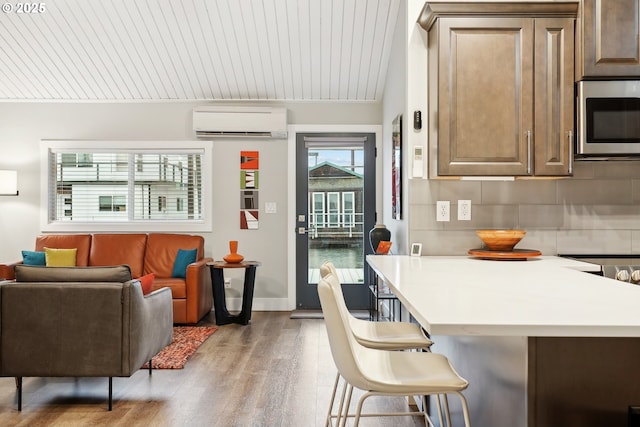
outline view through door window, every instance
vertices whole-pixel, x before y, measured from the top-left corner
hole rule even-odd
[[[364,241],[363,237],[364,229],[363,199],[364,177],[364,150],[361,146],[347,148],[309,148],[308,171],[308,213],[309,223],[308,246],[308,260],[309,276],[308,283],[317,284],[319,280],[319,268],[325,260],[332,260],[337,270],[341,283],[363,283]]]

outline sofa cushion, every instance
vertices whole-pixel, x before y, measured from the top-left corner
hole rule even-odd
[[[186,284],[184,279],[176,278],[159,278],[155,277],[152,288],[154,291],[161,288],[166,287],[170,288],[171,290],[173,300],[186,298]]]
[[[146,295],[153,291],[153,284],[155,276],[154,272],[140,277],[138,279],[141,283],[141,284],[143,295]]]
[[[22,250],[23,262],[24,265],[38,265],[42,266],[46,265],[46,261],[45,252],[41,251],[34,251]]]
[[[16,265],[15,268],[16,282],[118,282],[123,283],[132,279],[130,268],[126,265],[106,267],[50,267],[38,266]]]
[[[76,258],[77,250],[76,248],[70,249],[65,249],[51,248],[45,247],[45,262],[46,266],[51,267],[76,267]]]
[[[89,256],[89,266],[104,266],[123,265],[125,264],[130,266],[133,277],[139,277],[143,275],[144,257],[147,238],[147,234],[93,234]]]
[[[148,235],[145,257],[144,274],[154,272],[157,278],[168,278],[172,277],[174,263],[179,249],[188,249],[197,248],[197,260],[201,260],[204,255],[204,239],[202,236],[178,234],[152,233]]]
[[[69,249],[73,248],[77,248],[76,261],[76,266],[88,266],[89,253],[91,244],[91,234],[53,234],[51,235],[41,235],[36,238],[35,251],[44,251],[44,247]]]
[[[186,278],[186,272],[188,265],[195,262],[197,258],[197,248],[187,250],[179,249],[176,256],[171,277],[178,278]]]

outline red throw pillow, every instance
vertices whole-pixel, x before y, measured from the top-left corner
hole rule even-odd
[[[149,273],[149,274],[142,276],[138,279],[141,283],[141,284],[143,295],[145,295],[149,294],[152,290],[152,288],[153,282],[155,278],[155,274],[153,273]]]

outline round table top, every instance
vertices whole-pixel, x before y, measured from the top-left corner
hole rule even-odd
[[[206,264],[213,268],[247,268],[253,266],[259,266],[262,264],[258,261],[244,261],[237,263],[230,263],[223,261],[213,261]]]

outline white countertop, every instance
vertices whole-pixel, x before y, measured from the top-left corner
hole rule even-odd
[[[522,261],[494,261],[463,257],[421,257],[368,255],[367,262],[386,283],[415,318],[432,335],[534,336],[627,336],[640,337],[640,286],[604,278],[583,271],[598,271],[598,265],[562,258],[545,256]]]

